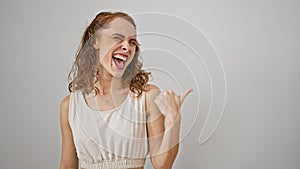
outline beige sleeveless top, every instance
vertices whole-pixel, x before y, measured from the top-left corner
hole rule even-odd
[[[145,94],[144,92],[140,98],[133,97],[133,93],[130,92],[124,102],[119,106],[111,110],[105,111],[96,111],[91,109],[87,104],[84,97],[80,91],[75,91],[70,93],[69,116],[69,121],[72,131],[74,143],[76,148],[76,152],[82,168],[89,169],[122,169],[139,167],[143,167],[145,163],[145,159],[148,153],[148,151],[145,105]]]

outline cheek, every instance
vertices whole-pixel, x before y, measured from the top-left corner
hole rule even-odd
[[[112,54],[112,52],[117,46],[117,45],[114,41],[107,39],[102,39],[101,43],[100,44],[99,51],[100,49],[99,55],[100,53],[99,57],[102,58],[103,58],[111,54]]]
[[[99,52],[99,56],[98,56],[100,60],[101,62],[101,60],[105,60],[106,61],[111,59],[112,57],[113,46],[111,47],[107,46],[103,46],[100,50]]]
[[[135,51],[137,50],[133,50],[134,52],[132,54],[131,61],[132,61],[134,57],[140,57],[138,56],[139,54]]]
[[[102,50],[100,50],[99,53],[98,58],[99,56],[99,61],[102,63],[107,60],[108,60],[107,52]]]
[[[107,52],[103,52],[99,51],[98,62],[100,64],[107,69],[109,69],[109,68],[111,64],[111,58]]]
[[[140,50],[136,47],[137,46],[133,47],[131,51],[132,51],[132,52],[134,56],[136,52],[139,52],[136,50]]]
[[[132,63],[134,59],[135,55],[133,55],[130,59],[128,63],[128,65]]]

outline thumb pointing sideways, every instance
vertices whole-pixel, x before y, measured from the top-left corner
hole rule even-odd
[[[194,90],[192,89],[188,89],[184,92],[183,93],[181,96],[181,103],[183,103],[183,102],[188,95]]]
[[[162,110],[165,108],[167,102],[166,99],[167,99],[164,95],[164,93],[162,93],[158,94],[155,98],[154,101],[158,107]],[[180,99],[180,103],[182,103],[178,106],[181,107],[181,105],[185,99],[193,90],[191,89],[187,89],[186,92],[185,90],[181,96],[178,96],[174,94],[175,97],[179,97],[177,98]]]

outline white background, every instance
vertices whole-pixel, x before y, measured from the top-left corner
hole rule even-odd
[[[51,169],[59,167],[61,148],[61,141],[59,121],[59,105],[62,98],[68,95],[67,84],[67,76],[79,44],[81,36],[85,28],[99,11],[123,11],[133,14],[144,12],[163,12],[184,18],[198,27],[210,40],[216,48],[224,67],[227,83],[227,100],[223,117],[216,131],[205,144],[198,144],[198,138],[206,116],[210,98],[210,92],[202,92],[201,97],[196,91],[191,95],[184,106],[184,126],[188,121],[193,122],[194,107],[191,103],[200,98],[202,99],[198,118],[192,129],[181,143],[179,154],[174,165],[175,169],[189,168],[194,169],[298,169],[300,165],[300,122],[299,102],[300,98],[300,66],[300,1],[278,1],[264,0],[240,1],[236,0],[224,1],[170,1],[119,1],[115,0],[107,1],[29,1],[4,0],[0,2],[1,23],[0,32],[0,61],[1,95],[0,110],[1,114],[0,123],[0,169],[34,168]],[[150,20],[138,20],[137,25],[142,29],[150,25],[159,25],[163,28],[169,28],[167,23]],[[194,45],[198,38],[204,38],[197,35],[189,45]],[[178,82],[185,78],[184,74],[178,73]],[[158,58],[156,62],[168,62],[166,58]],[[200,71],[193,74],[201,80]],[[206,88],[204,84],[198,84],[202,90]],[[169,29],[170,34],[179,28]],[[189,84],[182,84],[183,91]],[[158,84],[164,85],[163,81],[157,80]],[[145,67],[147,59],[156,61],[145,56]],[[147,163],[146,168],[153,168]],[[221,65],[216,63],[215,69]]]

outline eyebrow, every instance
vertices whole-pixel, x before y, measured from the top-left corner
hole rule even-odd
[[[119,36],[124,39],[125,39],[125,36],[119,33],[115,33],[111,35],[114,36]],[[141,45],[140,44],[137,40],[135,36],[134,38],[131,38],[130,41],[134,41],[137,45]]]
[[[115,33],[111,36],[119,36],[123,38],[125,38],[125,36],[119,33]],[[134,35],[130,37],[135,37],[130,39],[136,40],[136,38]]]
[[[114,33],[113,36],[119,36],[123,38],[125,38],[125,36],[121,34],[117,33]]]

